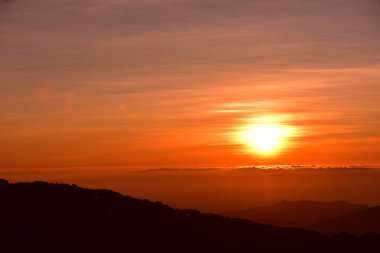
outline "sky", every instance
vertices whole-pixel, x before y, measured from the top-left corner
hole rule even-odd
[[[103,168],[175,168],[229,166],[260,164],[380,164],[380,3],[376,0],[326,0],[314,1],[292,0],[110,0],[106,1],[94,0],[0,0],[0,170],[12,169]],[[264,155],[252,150],[241,135],[245,130],[264,122],[290,130],[281,141],[282,145],[273,153]]]

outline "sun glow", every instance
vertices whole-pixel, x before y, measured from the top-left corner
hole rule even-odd
[[[276,153],[278,150],[287,145],[287,140],[291,135],[291,131],[290,127],[279,124],[271,123],[264,123],[262,124],[258,124],[246,127],[238,133],[238,141],[248,146],[250,152],[254,152],[263,155],[270,155]]]

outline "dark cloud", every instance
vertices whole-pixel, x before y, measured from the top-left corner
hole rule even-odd
[[[15,1],[13,0],[0,0],[0,12],[2,10],[5,5],[9,3]]]

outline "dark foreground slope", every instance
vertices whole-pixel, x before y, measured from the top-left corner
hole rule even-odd
[[[199,253],[208,252],[258,252],[262,253],[271,252],[379,252],[380,237],[374,234],[357,237],[350,235],[342,235],[329,238],[320,234],[300,229],[286,229],[210,214],[202,214],[195,210],[177,210],[163,204],[132,198],[107,190],[94,190],[84,189],[73,185],[53,184],[41,182],[9,184],[5,181],[0,181],[0,252],[73,252],[131,252],[135,253],[144,252],[172,252],[180,253],[195,252]]]

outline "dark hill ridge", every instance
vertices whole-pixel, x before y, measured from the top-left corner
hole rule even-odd
[[[347,232],[360,235],[361,234],[372,232],[380,233],[380,206],[370,208],[365,205],[357,205],[342,201],[332,202],[300,201],[283,201],[273,205],[250,209],[227,212],[224,214],[231,217],[248,219],[252,221],[284,227],[300,227],[328,234]]]
[[[231,217],[249,219],[249,220],[286,227],[302,227],[313,228],[314,224],[324,221],[338,218],[349,215],[368,209],[369,206],[353,204],[344,201],[328,202],[323,202],[302,200],[300,201],[282,201],[273,205],[265,206],[251,209],[232,211],[224,214]]]
[[[370,231],[380,233],[380,206],[376,206],[353,214],[342,217],[337,218],[324,221],[314,224],[313,229],[326,233],[336,233],[344,231],[356,234],[361,234],[366,233]]]
[[[342,235],[330,237],[302,229],[287,229],[251,222],[246,220],[227,218],[219,215],[209,214],[203,214],[195,210],[178,210],[158,202],[152,202],[125,196],[109,190],[93,190],[81,188],[74,185],[58,184],[53,184],[42,182],[9,184],[4,180],[0,180],[0,251],[4,253],[13,252],[68,252],[72,253],[97,252],[131,252],[135,253],[146,252],[187,253],[238,252],[296,252],[380,252],[380,237],[376,234],[368,234],[364,236]]]

